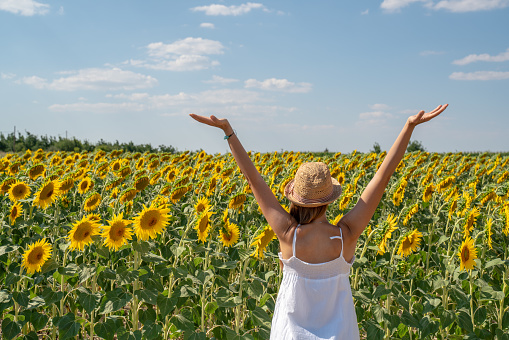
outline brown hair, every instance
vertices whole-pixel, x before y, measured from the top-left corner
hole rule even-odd
[[[328,205],[323,205],[315,207],[304,207],[296,205],[292,203],[290,205],[289,212],[292,217],[294,217],[298,224],[305,224],[310,223],[325,213]]]

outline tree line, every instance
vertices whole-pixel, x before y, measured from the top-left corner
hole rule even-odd
[[[150,144],[135,144],[131,141],[127,143],[120,143],[118,140],[113,143],[105,141],[102,139],[96,143],[92,143],[87,140],[83,141],[75,138],[66,138],[50,136],[38,136],[27,131],[23,134],[17,132],[16,136],[14,132],[7,135],[0,133],[0,151],[7,152],[24,152],[27,150],[36,150],[41,149],[45,151],[65,151],[76,152],[102,150],[106,152],[122,149],[126,152],[166,152],[173,153],[177,151],[176,147],[161,145],[154,147]]]

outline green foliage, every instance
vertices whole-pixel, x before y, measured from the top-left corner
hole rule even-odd
[[[419,151],[423,152],[426,151],[424,147],[420,141],[414,140],[412,141],[410,141],[407,148],[407,152],[415,152]]]

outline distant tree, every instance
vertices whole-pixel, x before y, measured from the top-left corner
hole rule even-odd
[[[369,151],[375,153],[377,153],[378,154],[382,152],[380,144],[377,142],[376,141],[373,145],[372,150]]]
[[[426,150],[420,141],[414,140],[415,141],[410,141],[410,142],[407,148],[407,152],[422,151],[426,151]]]

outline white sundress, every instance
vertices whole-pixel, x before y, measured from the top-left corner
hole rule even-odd
[[[293,256],[289,259],[283,259],[280,252],[279,257],[283,263],[283,277],[276,303],[272,324],[270,338],[272,340],[306,340],[310,339],[349,340],[359,339],[359,331],[349,279],[350,269],[355,258],[349,263],[343,258],[343,242],[341,229],[341,236],[335,236],[330,239],[341,238],[342,248],[340,256],[332,261],[316,264],[311,264],[298,259],[295,255],[295,247],[298,225],[294,232],[293,243]]]

